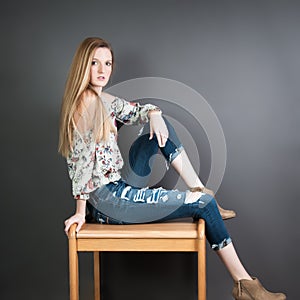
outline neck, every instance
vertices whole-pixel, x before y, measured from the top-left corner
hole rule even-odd
[[[95,92],[96,91],[99,96],[101,96],[102,91],[102,87],[94,87]]]

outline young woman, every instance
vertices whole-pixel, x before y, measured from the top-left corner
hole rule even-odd
[[[283,293],[272,293],[264,289],[257,278],[251,277],[244,268],[237,255],[230,237],[226,229],[220,211],[224,218],[234,217],[234,211],[226,211],[218,207],[213,192],[205,187],[195,172],[173,128],[163,116],[161,110],[156,106],[150,104],[142,105],[128,101],[102,92],[112,73],[114,60],[112,48],[109,43],[100,38],[87,38],[80,45],[73,60],[66,85],[61,112],[59,151],[67,159],[69,175],[72,181],[73,194],[76,201],[76,211],[70,218],[65,221],[65,232],[67,233],[71,225],[77,223],[77,233],[86,221],[86,208],[97,223],[126,224],[156,222],[178,218],[191,217],[195,219],[203,218],[206,223],[206,235],[209,243],[221,259],[228,270],[234,281],[233,295],[235,299],[276,300],[287,299]],[[130,152],[130,162],[132,171],[142,177],[149,174],[149,159],[159,148],[170,164],[175,168],[186,183],[190,187],[189,191],[168,190],[161,188],[154,189],[129,185],[121,176],[120,170],[123,165],[123,160],[117,144],[117,133],[116,120],[125,124],[149,123],[149,132],[140,136],[134,143]]]

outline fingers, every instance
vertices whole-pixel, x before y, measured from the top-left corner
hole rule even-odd
[[[164,147],[167,141],[168,137],[167,137],[164,135],[160,133],[157,133],[156,135],[158,143],[160,147]]]
[[[165,122],[161,116],[159,113],[159,115],[153,114],[150,119],[150,133],[149,140],[151,140],[155,134],[157,138],[159,146],[162,147],[164,147],[169,135],[168,129]]]
[[[149,139],[150,141],[153,137],[153,130],[151,126],[150,131],[150,135]]]
[[[70,220],[72,219],[68,219],[64,222],[65,226],[64,230],[67,236],[69,231],[69,230],[71,226],[75,223],[77,222]]]
[[[76,214],[71,217],[64,222],[65,226],[64,230],[67,236],[70,228],[73,224],[77,224],[76,229],[76,233],[78,233],[85,222],[85,217],[78,214]]]
[[[155,134],[157,138],[158,143],[160,147],[164,147],[165,146],[168,139],[169,133],[167,128],[164,128],[160,130],[154,130],[155,132]],[[153,137],[153,130],[152,133],[150,131],[150,135],[152,134]]]
[[[163,143],[160,133],[157,133],[156,136],[158,143],[159,147],[163,147],[162,144]]]
[[[168,139],[169,135],[169,133],[167,127],[165,127],[160,133],[162,143],[162,147],[164,147]]]
[[[167,137],[161,133],[160,132],[156,132],[158,133],[155,133],[158,143],[160,147],[164,147],[168,138],[169,137]],[[152,129],[150,132],[149,140],[151,140],[152,139],[154,135]]]
[[[79,232],[81,228],[84,223],[85,222],[81,221],[79,222],[78,223],[76,229],[76,233],[78,233]]]
[[[72,224],[71,222],[66,222],[68,221],[65,222],[65,226],[64,230],[66,235],[68,235],[69,230]]]

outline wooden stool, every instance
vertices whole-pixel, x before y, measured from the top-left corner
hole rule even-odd
[[[206,300],[206,256],[205,252],[206,248],[205,231],[205,223],[202,219],[196,222],[188,222],[184,221],[164,223],[126,225],[84,224],[78,234],[75,233],[76,224],[72,225],[69,232],[69,254],[70,300],[79,300],[78,251],[87,251],[94,252],[94,300],[100,300],[100,251],[155,251],[178,252],[198,252],[198,300]]]

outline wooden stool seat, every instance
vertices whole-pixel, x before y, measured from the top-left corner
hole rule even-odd
[[[100,300],[100,252],[105,251],[145,251],[186,252],[198,252],[198,300],[206,300],[206,283],[205,226],[204,220],[200,220],[196,222],[182,221],[163,223],[124,225],[90,224],[84,224],[78,234],[75,233],[76,224],[72,225],[69,232],[69,256],[70,278],[70,300],[79,300],[78,252],[86,252],[84,251],[94,252],[94,289],[95,300]]]

